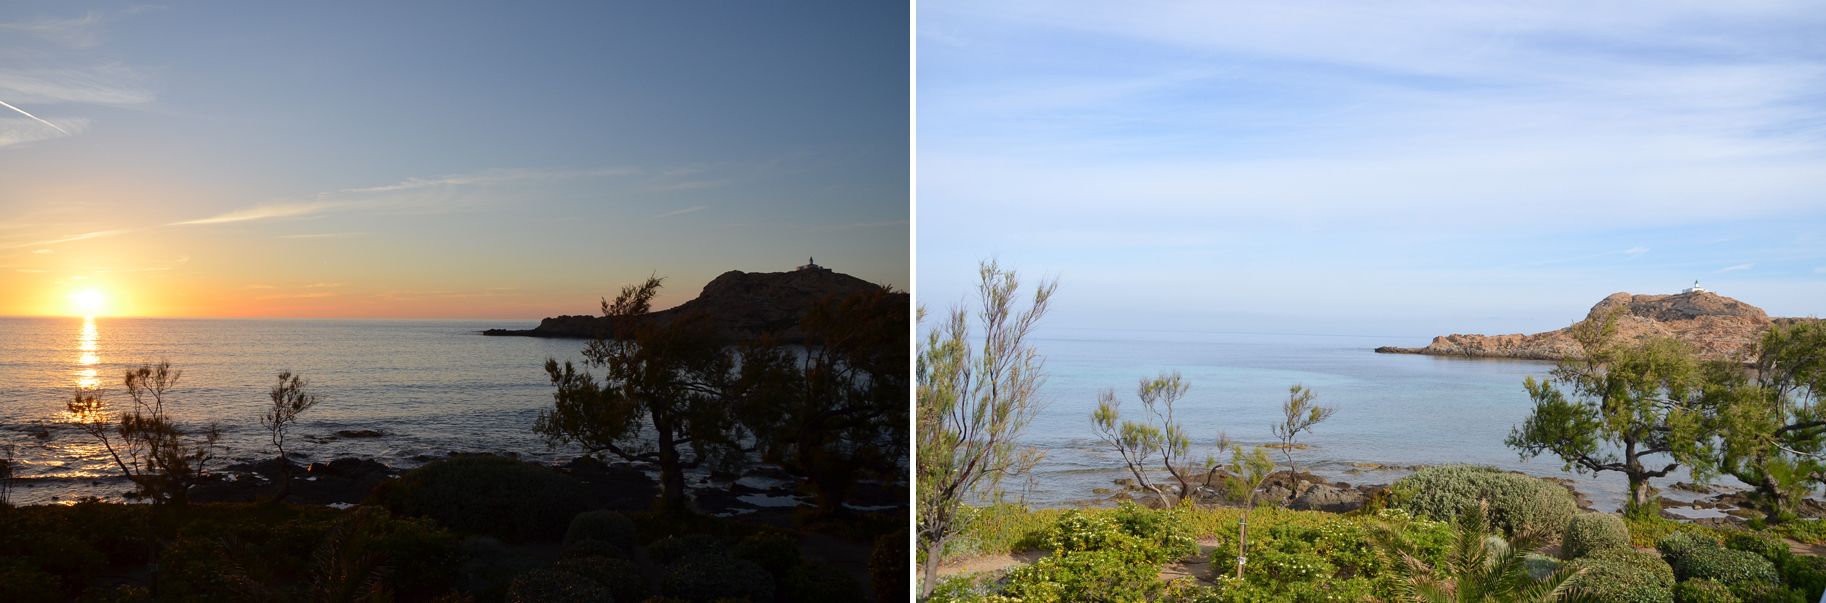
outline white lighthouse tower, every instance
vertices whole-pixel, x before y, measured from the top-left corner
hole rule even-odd
[[[1695,281],[1693,286],[1682,290],[1681,294],[1696,293],[1704,293],[1709,291],[1699,286],[1698,281]]]

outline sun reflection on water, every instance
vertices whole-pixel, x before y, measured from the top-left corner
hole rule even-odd
[[[101,361],[97,353],[99,333],[93,316],[86,316],[79,336],[78,347],[81,353],[77,360],[78,368],[74,373],[77,377],[76,386],[81,389],[94,389],[101,385],[98,368]]]

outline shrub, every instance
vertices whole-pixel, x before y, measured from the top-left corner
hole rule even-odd
[[[1673,589],[1675,603],[1740,603],[1739,599],[1727,587],[1714,581],[1704,578],[1691,580],[1677,584]]]
[[[731,553],[734,558],[755,563],[770,573],[777,582],[785,579],[790,571],[800,563],[802,555],[795,535],[776,531],[767,531],[754,534],[737,543],[732,549]]]
[[[686,599],[696,603],[707,603],[721,599],[745,598],[754,603],[773,603],[775,587],[771,576],[759,566],[751,562],[730,559],[716,555],[693,555],[681,559],[669,569],[663,581],[663,590],[666,596]]]
[[[793,567],[786,576],[782,590],[784,600],[799,603],[857,603],[868,600],[860,583],[846,571],[822,563],[806,562]],[[904,590],[900,595],[905,598]]]
[[[630,558],[629,553],[621,547],[606,541],[589,538],[585,538],[577,541],[566,543],[561,554],[561,558],[566,559],[573,558],[604,557],[622,559]]]
[[[1158,581],[1158,566],[1146,561],[1139,552],[1124,550],[1095,550],[1043,558],[1037,562],[1011,570],[1006,576],[1002,595],[1021,601],[1105,601],[1113,603],[1143,603],[1165,586]]]
[[[1725,546],[1731,549],[1753,553],[1778,565],[1791,555],[1790,550],[1786,543],[1776,536],[1760,532],[1742,531],[1734,531],[1727,535],[1724,541]]]
[[[1589,593],[1595,600],[1609,603],[1669,603],[1673,601],[1672,587],[1674,583],[1673,573],[1665,562],[1653,555],[1628,548],[1613,548],[1599,550],[1572,562],[1574,566],[1584,568],[1583,572],[1568,581],[1568,586]]]
[[[1155,563],[1179,560],[1199,553],[1199,549],[1186,521],[1187,512],[1183,509],[1153,510],[1125,501],[1116,512],[1114,518],[1123,531],[1136,539],[1144,546],[1150,560]]]
[[[648,556],[662,565],[670,565],[687,557],[704,555],[727,556],[728,552],[724,544],[713,536],[705,534],[692,534],[681,537],[667,537],[653,543],[646,548]]]
[[[650,586],[646,577],[631,560],[619,558],[595,557],[562,559],[553,566],[554,570],[578,575],[589,579],[606,588],[612,592],[617,602],[638,602],[646,600],[652,595]]]
[[[435,461],[376,488],[367,502],[382,505],[395,514],[430,517],[450,529],[488,534],[510,541],[557,538],[576,514],[594,506],[588,490],[570,478],[549,469],[509,458],[489,456],[466,456]]]
[[[563,544],[567,547],[581,540],[592,539],[609,542],[626,551],[632,551],[638,544],[637,532],[632,520],[620,513],[608,510],[597,510],[578,514],[571,521],[564,535]]]
[[[1780,572],[1783,582],[1800,593],[1805,601],[1818,601],[1826,589],[1826,558],[1803,555],[1791,555],[1780,567]]]
[[[1674,532],[1659,538],[1655,543],[1655,547],[1662,557],[1671,564],[1677,564],[1677,560],[1684,557],[1688,552],[1696,548],[1715,547],[1721,546],[1719,541],[1708,535],[1692,532]]]
[[[55,603],[63,599],[62,586],[59,577],[40,570],[26,559],[14,557],[0,558],[0,593],[5,593],[7,601],[21,603]]]
[[[1489,503],[1491,523],[1511,536],[1530,529],[1549,534],[1560,534],[1578,510],[1574,499],[1569,491],[1551,482],[1482,465],[1449,465],[1424,469],[1402,479],[1392,486],[1402,508],[1415,515],[1446,522],[1468,505],[1475,504],[1481,499]]]
[[[1730,586],[1736,586],[1742,583],[1755,582],[1774,584],[1780,580],[1773,563],[1752,553],[1724,548],[1720,546],[1695,546],[1670,562],[1676,574],[1682,581],[1697,578],[1708,578]]]
[[[473,536],[463,540],[457,549],[458,556],[465,561],[457,569],[453,580],[460,591],[472,594],[480,601],[502,601],[514,577],[544,566],[544,561],[529,555],[507,549],[500,541],[491,537]]]
[[[887,603],[904,601],[909,591],[908,579],[909,569],[907,564],[909,531],[904,529],[882,536],[876,540],[869,561],[868,568],[875,599],[880,603]]]
[[[1629,547],[1630,538],[1628,529],[1622,519],[1608,514],[1583,513],[1575,516],[1567,523],[1561,542],[1563,556],[1567,559],[1576,559],[1595,551],[1610,548]]]
[[[1765,582],[1745,582],[1729,586],[1730,592],[1742,603],[1807,603],[1804,601],[1796,601],[1791,598],[1788,590],[1778,585]]]
[[[608,589],[591,580],[575,574],[550,570],[534,569],[513,580],[505,599],[507,603],[614,603],[614,597]]]

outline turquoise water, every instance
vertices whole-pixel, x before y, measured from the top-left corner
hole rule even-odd
[[[1526,377],[1543,378],[1553,363],[1373,353],[1378,346],[1421,347],[1429,341],[1423,338],[1159,332],[1054,328],[1039,330],[1032,342],[1046,360],[1048,378],[1041,395],[1047,405],[1028,427],[1023,441],[1045,448],[1049,453],[1030,480],[1014,480],[1006,485],[1013,494],[1024,492],[1030,504],[1042,507],[1072,506],[1102,498],[1090,492],[1128,475],[1118,455],[1094,435],[1090,419],[1100,390],[1115,388],[1126,418],[1141,419],[1141,407],[1135,394],[1138,380],[1177,370],[1192,387],[1175,412],[1202,459],[1220,431],[1243,443],[1272,443],[1270,424],[1279,422],[1289,386],[1298,383],[1316,391],[1319,403],[1337,407],[1337,414],[1297,440],[1312,447],[1294,452],[1296,463],[1330,479],[1355,484],[1389,483],[1409,472],[1402,470],[1365,470],[1350,463],[1389,465],[1481,463],[1541,476],[1573,478],[1599,510],[1620,508],[1625,481],[1612,473],[1596,479],[1562,471],[1560,461],[1543,457],[1525,463],[1501,442],[1532,408],[1522,384]]]
[[[376,459],[396,467],[412,467],[451,452],[510,452],[539,461],[571,457],[575,449],[550,450],[530,429],[537,412],[551,405],[551,386],[542,366],[547,357],[579,360],[585,341],[481,336],[483,328],[531,329],[535,321],[262,319],[189,319],[0,317],[0,443],[19,444],[20,473],[34,486],[13,491],[16,503],[35,504],[92,495],[114,500],[128,488],[92,439],[64,423],[64,405],[79,384],[96,385],[116,409],[130,404],[122,386],[122,373],[141,363],[166,358],[184,372],[169,408],[181,422],[221,421],[230,460],[248,460],[272,453],[257,417],[270,403],[268,392],[282,369],[300,373],[312,382],[322,401],[299,419],[287,448],[309,454],[307,461],[351,456]],[[358,429],[380,430],[385,437],[308,442],[304,436],[321,437]]]

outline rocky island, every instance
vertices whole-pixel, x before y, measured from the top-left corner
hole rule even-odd
[[[1622,310],[1617,323],[1618,336],[1630,340],[1671,336],[1691,344],[1705,359],[1740,359],[1746,357],[1764,330],[1775,324],[1791,324],[1808,318],[1770,318],[1763,309],[1696,287],[1679,294],[1669,295],[1634,295],[1624,292],[1612,294],[1593,306],[1584,320],[1602,320],[1614,311]],[[1428,346],[1420,348],[1380,347],[1375,352],[1515,359],[1556,360],[1581,354],[1580,347],[1568,332],[1569,328],[1530,335],[1520,334],[1497,335],[1457,334],[1436,337]]]
[[[829,297],[838,297],[878,287],[867,281],[809,263],[794,271],[773,273],[726,272],[706,284],[698,297],[672,308],[648,314],[650,320],[669,320],[684,313],[701,312],[707,315],[726,341],[734,342],[768,332],[777,334],[779,342],[803,344],[804,336],[797,324],[812,304]],[[483,335],[592,339],[613,334],[608,320],[600,316],[567,315],[543,319],[537,328],[526,330],[488,329]],[[906,293],[897,293],[898,297],[911,299]]]

